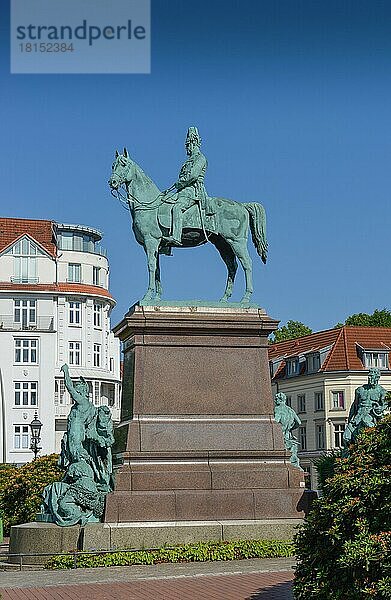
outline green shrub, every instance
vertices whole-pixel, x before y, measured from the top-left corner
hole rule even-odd
[[[63,476],[63,470],[58,467],[57,463],[59,455],[53,454],[52,455],[44,456],[24,465],[19,468],[9,465],[2,465],[0,469],[0,510],[3,515],[5,533],[9,533],[11,525],[14,525],[35,520],[36,514],[39,510],[42,500],[42,493],[45,486],[55,481],[61,480]]]
[[[322,498],[316,501],[306,521],[295,538],[298,561],[294,585],[295,600],[360,600],[368,598],[391,598],[391,414],[374,427],[364,430],[359,437],[356,444],[350,448],[350,457],[336,459],[334,476],[325,481]]]
[[[107,553],[98,553],[91,555],[80,553],[76,556],[76,567],[99,567],[154,564],[165,562],[175,563],[182,562],[198,562],[255,558],[272,558],[293,556],[295,551],[292,541],[260,540],[250,540],[248,541],[216,542],[202,542],[172,547],[165,547],[155,550],[123,551],[115,551]],[[45,569],[69,569],[75,567],[75,558],[71,555],[53,556],[45,565]]]
[[[342,457],[342,450],[333,450],[320,456],[318,459],[314,460],[314,464],[316,468],[318,481],[318,488],[323,491],[326,480],[330,478],[334,475],[336,464],[337,466],[337,459]]]

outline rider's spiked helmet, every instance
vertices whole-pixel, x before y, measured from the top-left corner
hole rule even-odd
[[[186,141],[190,141],[195,142],[199,147],[201,144],[201,140],[197,127],[191,126],[193,127],[189,127],[187,132]]]

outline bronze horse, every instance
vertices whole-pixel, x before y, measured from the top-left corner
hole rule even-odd
[[[198,203],[184,212],[182,245],[178,247],[194,247],[210,242],[215,246],[226,265],[228,273],[225,291],[220,301],[225,303],[232,294],[238,259],[244,270],[246,289],[241,302],[244,306],[249,303],[253,291],[252,274],[252,260],[247,249],[248,235],[250,228],[254,245],[263,262],[266,263],[267,254],[266,227],[266,218],[263,206],[258,203],[243,203],[216,197],[209,200],[214,203],[216,214],[211,217],[206,216]],[[109,182],[112,192],[116,191],[120,194],[119,189],[123,185],[126,191],[126,201],[133,220],[133,230],[137,241],[143,246],[147,256],[149,279],[148,288],[141,302],[157,301],[161,299],[162,290],[160,278],[159,253],[171,253],[171,244],[165,240],[171,227],[171,210],[174,199],[158,189],[154,183],[129,156],[125,147],[123,154],[116,153]]]

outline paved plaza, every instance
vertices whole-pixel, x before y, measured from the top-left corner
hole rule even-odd
[[[145,600],[149,599],[176,600],[190,599],[203,600],[292,600],[291,584],[293,576],[292,566],[295,562],[290,559],[249,560],[209,563],[191,563],[90,569],[78,569],[74,571],[44,571],[0,572],[0,590],[2,600],[76,600],[80,599],[99,600]]]

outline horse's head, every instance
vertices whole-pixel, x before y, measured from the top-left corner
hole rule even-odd
[[[122,184],[131,182],[132,176],[132,170],[133,162],[129,156],[126,148],[125,147],[122,155],[116,149],[115,160],[112,166],[112,173],[108,183],[109,183],[111,190],[117,190]]]

